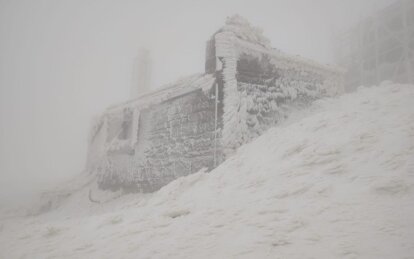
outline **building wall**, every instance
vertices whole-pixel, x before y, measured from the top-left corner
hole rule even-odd
[[[269,128],[274,126],[288,117],[291,110],[306,106],[316,99],[321,97],[326,94],[321,87],[324,81],[323,77],[316,73],[290,68],[282,69],[277,67],[271,63],[271,59],[268,55],[264,55],[257,57],[246,54],[241,54],[237,62],[237,90],[242,97],[241,102],[242,110],[246,115],[246,130],[248,140],[252,139],[260,135]]]
[[[209,92],[205,93],[200,89],[191,92],[174,98],[139,111],[140,115],[138,123],[137,141],[130,153],[125,147],[108,152],[100,176],[98,183],[101,189],[151,192],[157,190],[169,182],[179,177],[194,173],[203,168],[211,170],[214,166],[215,149],[216,156],[221,158],[220,139],[218,139],[217,151],[214,146],[215,140],[215,119],[214,88]],[[121,128],[122,122],[113,116],[113,124]],[[121,137],[123,130],[119,130],[118,138]]]
[[[320,65],[311,61],[288,55],[270,48],[264,45],[241,38],[236,33],[224,31],[215,35],[217,59],[221,61],[222,65],[221,72],[223,76],[224,102],[223,127],[223,148],[225,153],[229,155],[237,148],[262,134],[267,129],[276,125],[282,120],[288,117],[291,110],[306,106],[316,99],[337,94],[343,92],[342,80],[344,75],[340,70],[326,66]]]

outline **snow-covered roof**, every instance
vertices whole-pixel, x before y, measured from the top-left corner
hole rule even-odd
[[[298,56],[287,54],[277,49],[271,47],[270,40],[263,35],[262,29],[251,25],[247,20],[239,15],[235,15],[227,18],[225,25],[216,32],[213,36],[220,34],[232,35],[236,40],[236,47],[247,50],[251,50],[257,53],[265,53],[270,55],[274,60],[287,66],[298,64],[304,65],[321,71],[325,71],[331,73],[342,73],[342,70],[332,66],[326,65]],[[214,82],[215,78],[213,74],[195,74],[166,85],[163,87],[122,103],[111,106],[105,112],[114,112],[124,108],[132,106],[141,109],[193,91],[196,89],[210,89]]]
[[[193,91],[199,89],[206,91],[210,89],[214,82],[215,78],[213,74],[196,74],[180,79],[173,83],[165,85],[159,89],[143,94],[138,97],[122,103],[111,106],[105,112],[112,112],[117,111],[126,107],[134,107],[140,109],[148,107],[152,105],[157,104],[170,99]]]
[[[261,45],[255,44],[251,42],[247,41],[242,41],[238,40],[237,43],[238,46],[243,48],[253,50],[261,53],[265,53],[269,55],[274,59],[286,65],[290,64],[293,65],[298,64],[302,65],[319,70],[320,71],[325,71],[331,73],[344,73],[343,69],[333,65],[326,64],[322,64],[313,60],[297,55],[288,54],[278,49],[272,48],[267,48]]]
[[[252,26],[247,19],[237,14],[227,18],[225,25],[214,34],[213,37],[217,34],[225,34],[234,36],[237,46],[246,50],[251,50],[262,53],[266,53],[275,59],[287,65],[301,64],[321,71],[325,71],[331,73],[344,73],[343,69],[337,67],[332,65],[324,64],[319,63],[310,59],[305,58],[298,55],[294,55],[288,54],[276,48],[273,48],[269,39],[263,35],[263,31],[261,28]]]
[[[261,28],[252,26],[247,19],[237,14],[227,18],[224,26],[220,29],[219,29],[217,33],[224,32],[234,32],[235,36],[243,40],[260,45],[267,48],[271,48],[271,44],[269,39],[263,35],[263,31]]]

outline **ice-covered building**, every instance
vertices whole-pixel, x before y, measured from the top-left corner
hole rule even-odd
[[[135,99],[110,107],[97,119],[91,131],[88,155],[87,170],[92,174],[96,174],[99,188],[103,189],[131,191],[152,192],[175,179],[198,171],[203,168],[212,169],[224,160],[238,147],[256,137],[288,116],[290,110],[296,107],[306,105],[318,98],[342,92],[342,71],[335,68],[295,56],[288,55],[271,47],[269,40],[264,37],[260,29],[253,27],[241,16],[233,16],[227,20],[225,25],[213,35],[207,43],[205,73],[191,76],[158,90],[142,95]]]

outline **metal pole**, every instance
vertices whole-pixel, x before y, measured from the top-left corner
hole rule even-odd
[[[375,46],[375,84],[378,85],[379,85],[380,81],[379,70],[380,70],[379,65],[379,41],[378,36],[379,24],[378,19],[379,19],[377,11],[376,12],[374,15],[374,24],[375,38],[374,42]]]
[[[219,84],[215,83],[215,118],[214,135],[214,167],[216,167],[217,163],[217,126],[218,108],[218,85]]]
[[[409,59],[410,53],[409,36],[408,13],[409,8],[408,6],[409,2],[403,0],[402,3],[402,11],[401,9],[403,19],[404,33],[404,50],[403,55],[405,59],[404,66],[405,64],[405,69],[407,82],[404,83],[412,83],[413,78],[412,76],[413,74],[412,69],[413,69]]]

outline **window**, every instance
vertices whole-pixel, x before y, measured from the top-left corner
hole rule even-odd
[[[118,136],[119,139],[124,140],[130,139],[132,135],[132,112],[131,110],[126,108],[123,112],[123,120],[121,126],[120,132]]]

